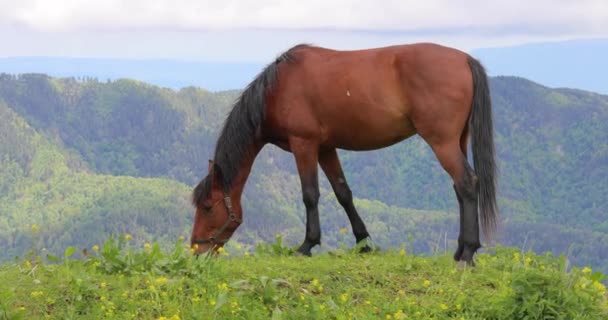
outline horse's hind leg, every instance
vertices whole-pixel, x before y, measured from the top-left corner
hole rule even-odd
[[[431,146],[442,166],[452,178],[454,183],[454,187],[459,204],[460,210],[460,231],[458,239],[458,247],[454,255],[454,259],[458,261],[465,261],[468,265],[473,265],[473,257],[475,253],[480,247],[478,217],[477,209],[478,191],[478,180],[473,170],[468,163],[459,142]]]
[[[319,156],[319,164],[326,175],[330,183],[338,201],[345,211],[351,224],[353,232],[357,243],[362,241],[369,237],[369,234],[364,223],[360,217],[354,205],[353,200],[352,193],[345,178],[337,153],[335,149],[322,152]],[[361,252],[368,252],[372,250],[367,244],[361,248]]]
[[[316,245],[320,244],[321,233],[318,210],[319,193],[317,164],[318,160],[318,144],[307,140],[299,139],[293,139],[290,143],[291,150],[294,155],[301,182],[303,201],[306,208],[306,230],[305,239],[301,246],[297,249],[298,253],[308,256],[311,256],[311,249]]]

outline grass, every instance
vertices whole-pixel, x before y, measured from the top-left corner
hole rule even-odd
[[[100,247],[95,246],[75,259],[76,249],[72,247],[66,249],[63,257],[45,256],[44,252],[34,252],[26,257],[0,266],[0,319],[314,319],[608,319],[608,300],[602,274],[593,272],[589,268],[566,270],[564,260],[550,255],[523,253],[514,248],[499,247],[478,255],[476,268],[458,269],[450,256],[425,257],[410,255],[404,250],[358,254],[345,249],[309,257],[294,256],[292,249],[282,246],[278,236],[277,243],[260,245],[251,253],[239,247],[220,253],[219,257],[193,257],[186,245],[179,240],[173,248],[163,249],[156,243],[135,247],[129,235],[111,239]]]

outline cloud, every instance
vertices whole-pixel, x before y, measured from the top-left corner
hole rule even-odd
[[[477,48],[515,45],[524,43],[583,38],[608,37],[608,0],[522,0],[500,1],[476,0],[400,0],[305,0],[297,1],[275,0],[122,0],[0,0],[0,38],[11,45],[0,47],[0,56],[41,56],[158,58],[224,61],[244,61],[265,62],[292,45],[304,42],[340,49],[353,49],[423,41],[437,42],[467,51]]]
[[[16,0],[12,1],[2,0],[0,4],[0,21],[40,31],[72,31],[149,30],[153,29],[166,30],[209,31],[244,29],[295,30],[316,30],[421,33],[434,33],[459,32],[473,34],[496,34],[500,35],[533,34],[578,36],[606,36],[608,28],[608,0],[539,0],[535,1],[525,0],[498,1],[476,0],[465,1],[459,0],[390,1],[368,0],[315,0],[297,1],[275,0],[240,1],[234,0],[134,0],[127,1],[111,0],[84,1],[74,0]]]

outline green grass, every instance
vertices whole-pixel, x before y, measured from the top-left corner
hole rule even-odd
[[[458,269],[449,255],[426,257],[410,255],[404,250],[359,254],[344,250],[309,257],[294,256],[292,249],[284,247],[280,243],[260,245],[249,253],[237,245],[221,253],[218,257],[193,257],[185,244],[178,241],[173,248],[162,249],[156,242],[137,249],[129,235],[115,240],[111,238],[102,246],[90,249],[76,258],[76,248],[66,248],[64,257],[58,258],[34,251],[27,257],[0,266],[0,319],[290,319],[608,319],[608,301],[602,275],[587,268],[565,271],[564,259],[519,252],[516,248],[498,247],[478,255],[476,268]]]

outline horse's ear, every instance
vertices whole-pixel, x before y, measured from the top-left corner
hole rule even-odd
[[[208,167],[208,171],[209,173],[213,170],[214,166],[214,161],[210,159],[209,160]]]

